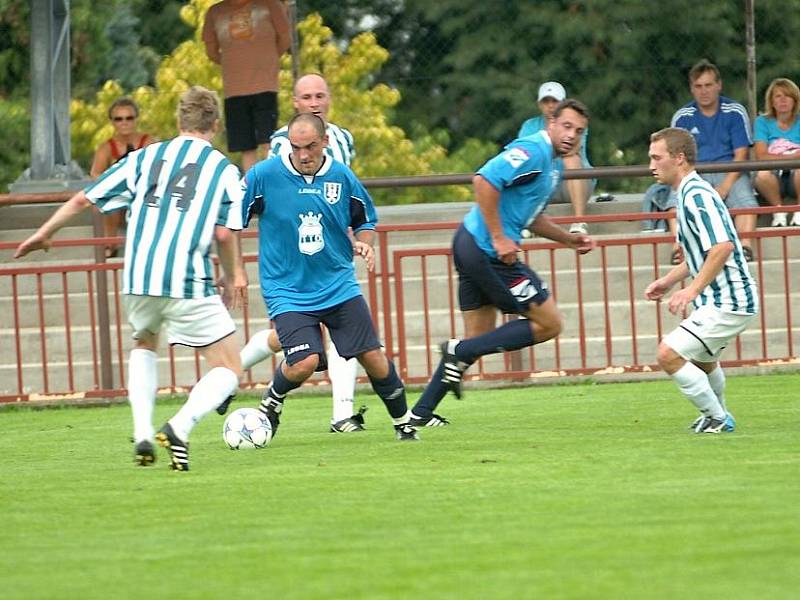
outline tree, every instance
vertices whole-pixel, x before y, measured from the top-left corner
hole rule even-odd
[[[409,139],[404,131],[390,122],[390,115],[400,99],[400,92],[384,84],[371,84],[372,74],[388,59],[388,53],[378,45],[372,33],[357,35],[343,52],[332,40],[332,31],[323,24],[319,15],[313,14],[297,25],[301,42],[299,57],[302,70],[322,73],[328,81],[334,97],[331,120],[351,130],[356,140],[357,155],[352,167],[363,177],[390,175],[411,175],[472,170],[496,150],[494,145],[474,140],[450,160],[442,143],[449,141],[440,133],[420,135],[417,139]],[[207,59],[200,36],[205,12],[213,2],[209,0],[192,0],[182,11],[182,17],[195,31],[193,38],[182,43],[161,62],[156,74],[154,87],[140,86],[130,93],[140,106],[142,129],[165,139],[175,134],[175,109],[179,97],[190,85],[199,84],[221,92],[222,84],[218,67]],[[76,155],[87,161],[96,146],[111,135],[112,130],[106,116],[108,105],[124,91],[118,82],[105,83],[92,102],[74,100],[72,110],[73,147]],[[401,195],[382,192],[375,195],[376,202],[416,202],[427,199],[466,199],[470,191],[458,186],[444,198],[439,190],[411,189]],[[292,114],[292,82],[290,57],[283,56],[280,77],[279,105],[281,122],[285,122]]]
[[[521,122],[536,112],[535,92],[540,83],[553,78],[565,84],[569,93],[586,102],[592,113],[589,149],[594,164],[632,164],[645,162],[648,133],[667,124],[673,111],[690,99],[686,76],[691,65],[704,56],[717,63],[722,70],[726,94],[745,103],[746,61],[744,31],[744,2],[699,3],[688,0],[675,0],[657,5],[636,0],[548,0],[497,4],[454,0],[403,0],[401,10],[389,10],[382,0],[348,0],[332,3],[321,0],[307,0],[301,4],[320,10],[325,19],[356,31],[366,27],[374,31],[378,40],[392,55],[376,78],[402,90],[402,101],[397,105],[398,123],[408,129],[446,130],[450,136],[450,148],[457,147],[466,137],[476,136],[502,144],[514,137]],[[760,94],[774,76],[799,77],[797,34],[800,23],[800,0],[759,0],[756,4],[756,31]],[[642,186],[644,181],[614,181],[610,184]]]

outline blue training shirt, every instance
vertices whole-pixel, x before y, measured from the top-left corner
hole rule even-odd
[[[261,161],[249,170],[245,178],[245,196],[243,202],[243,222],[246,227],[253,215],[259,217],[259,271],[262,293],[271,317],[287,312],[323,310],[340,304],[361,294],[353,263],[353,248],[348,232],[348,226],[355,232],[375,228],[377,217],[373,203],[365,188],[346,165],[326,157],[318,172],[312,176],[303,175],[294,168],[288,155]]]
[[[546,130],[536,134],[513,141],[499,154],[488,161],[477,173],[483,177],[501,193],[498,209],[504,232],[507,237],[519,243],[521,239],[521,230],[531,222],[544,210],[553,191],[560,181],[563,171],[563,163],[555,159],[551,141]],[[464,226],[474,237],[479,247],[491,257],[497,256],[491,242],[491,236],[478,206],[476,203],[464,218]]]
[[[735,149],[751,147],[752,141],[749,118],[746,109],[740,104],[724,96],[720,96],[718,109],[714,115],[710,117],[704,115],[695,101],[688,103],[677,111],[673,116],[671,122],[671,127],[683,128],[691,133],[695,139],[698,151],[697,162],[727,162],[732,160]]]

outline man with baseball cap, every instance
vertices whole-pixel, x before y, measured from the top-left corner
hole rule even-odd
[[[537,102],[541,114],[526,120],[519,130],[518,137],[526,137],[546,128],[548,122],[559,103],[565,99],[567,95],[564,86],[556,81],[548,81],[539,86]],[[582,217],[585,213],[586,204],[594,188],[595,180],[568,179],[563,180],[553,193],[550,203],[561,203],[572,202],[575,217]],[[583,135],[583,142],[576,153],[562,158],[565,169],[591,168],[586,152],[588,130]],[[570,232],[586,234],[588,230],[586,223],[582,222],[576,222],[571,225]]]

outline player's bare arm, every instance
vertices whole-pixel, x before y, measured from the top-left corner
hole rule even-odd
[[[222,298],[225,305],[230,309],[246,306],[248,298],[247,293],[248,279],[243,265],[240,248],[239,232],[217,225],[215,229],[215,237],[217,241],[218,252],[223,273],[220,283],[222,287]]]
[[[373,230],[361,230],[355,234],[356,240],[354,243],[354,254],[362,257],[366,262],[368,271],[372,272],[374,269],[375,257],[373,245],[375,235]]]
[[[596,242],[590,236],[583,234],[576,234],[570,233],[554,223],[549,217],[544,214],[540,214],[534,221],[531,226],[531,231],[539,236],[544,237],[563,244],[578,251],[581,254],[586,254],[596,247]]]
[[[677,283],[686,278],[690,274],[685,261],[670,270],[667,274],[648,285],[644,294],[647,299],[656,301],[661,300],[670,289]]]
[[[53,235],[74,217],[90,206],[92,205],[82,190],[73,196],[64,204],[32,235],[18,246],[14,254],[14,258],[20,258],[33,251],[39,250],[43,250],[47,251],[51,245],[50,241]]]
[[[491,236],[493,246],[497,254],[499,260],[507,264],[513,264],[517,259],[517,253],[520,249],[516,243],[504,234],[498,208],[500,199],[500,192],[481,175],[474,175],[473,180],[475,198]]]

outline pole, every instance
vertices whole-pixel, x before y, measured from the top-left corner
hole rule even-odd
[[[299,49],[299,44],[297,28],[297,11],[296,0],[287,0],[287,9],[290,27],[291,39],[290,49],[292,64],[292,79],[293,83],[296,82],[299,77],[300,64]]]
[[[97,270],[95,274],[98,318],[97,322],[99,343],[101,386],[103,390],[113,390],[113,372],[111,342],[110,332],[111,328],[108,288],[108,272],[104,270]],[[104,237],[102,218],[97,212],[93,210],[92,220],[94,237]],[[95,262],[99,264],[105,263],[105,247],[98,245],[94,245]]]
[[[747,93],[748,109],[751,121],[755,120],[757,113],[757,103],[756,56],[755,28],[754,21],[754,6],[755,0],[745,0],[746,38],[747,81]]]

